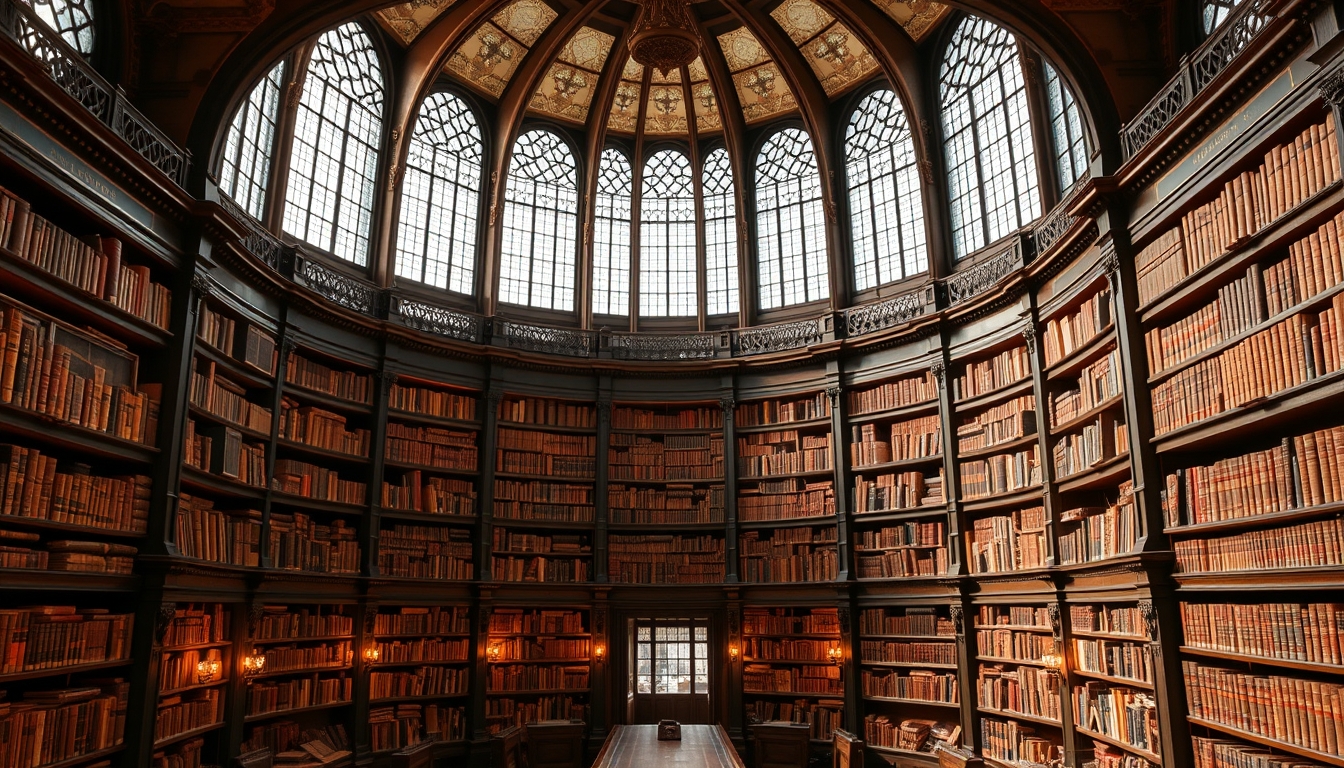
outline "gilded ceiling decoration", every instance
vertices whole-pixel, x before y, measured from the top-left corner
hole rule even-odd
[[[919,42],[950,10],[949,6],[928,0],[872,0],[876,5],[883,10],[895,21],[902,26],[914,41]]]
[[[866,78],[878,69],[876,59],[849,29],[811,0],[787,0],[771,14],[801,51],[818,78],[828,96],[834,96],[849,86]]]
[[[711,85],[706,68],[701,58],[697,57],[687,69],[691,91],[693,108],[698,132],[703,134],[722,130],[722,124],[717,97]]]
[[[585,121],[602,71],[614,43],[615,37],[587,26],[579,29],[565,44],[529,103],[531,108],[549,115],[581,123]]]
[[[649,135],[688,134],[687,111],[683,86],[679,83],[668,85],[650,84],[644,131]]]
[[[435,19],[444,11],[453,4],[455,0],[412,0],[412,1],[380,10],[376,14],[377,21],[404,44],[408,45]]]
[[[495,14],[490,21],[483,22],[451,56],[447,65],[448,69],[472,85],[495,97],[501,95],[517,67],[530,48],[557,17],[557,13],[541,0],[517,0]]]
[[[777,66],[752,32],[743,27],[719,36],[719,42],[732,75],[746,123],[756,122],[792,111],[796,108],[796,101]]]
[[[637,128],[644,67],[628,57],[622,71],[621,79],[617,86],[608,120],[608,130],[634,134]]]

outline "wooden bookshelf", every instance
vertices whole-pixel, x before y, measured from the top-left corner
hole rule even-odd
[[[1023,759],[1041,761],[1052,755],[1062,755],[1066,744],[1065,724],[1066,704],[1062,695],[1065,678],[1061,671],[1064,649],[1053,625],[1048,607],[1043,605],[991,603],[975,606],[973,626],[967,631],[975,634],[976,708],[985,756],[1005,762]]]
[[[834,728],[841,727],[845,700],[844,680],[841,667],[829,657],[831,649],[840,649],[842,632],[836,608],[779,608],[745,607],[742,614],[742,695],[748,722],[785,721],[809,725],[812,740],[830,741]]]
[[[585,721],[589,712],[592,638],[588,631],[590,617],[587,610],[496,608],[490,614],[487,644],[486,705],[484,714],[487,732],[494,733],[510,726],[545,720],[576,718]]]

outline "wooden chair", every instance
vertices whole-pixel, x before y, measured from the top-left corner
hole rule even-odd
[[[833,757],[832,768],[864,768],[864,742],[856,736],[838,728],[833,731]]]
[[[520,726],[513,726],[495,734],[490,738],[491,750],[491,768],[524,768],[525,764],[522,753],[523,731]]]
[[[272,752],[268,747],[250,752],[241,754],[233,758],[233,762],[234,768],[272,768],[274,757]]]
[[[526,747],[528,768],[584,768],[587,764],[584,759],[584,736],[586,725],[582,720],[547,720],[526,725]]]
[[[754,768],[808,768],[810,745],[810,728],[805,725],[782,722],[768,722],[751,726],[754,737],[753,762]]]
[[[419,744],[405,748],[392,754],[389,768],[429,768],[433,765],[437,742],[433,741],[426,741]]]

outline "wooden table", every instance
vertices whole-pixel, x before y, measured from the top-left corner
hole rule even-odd
[[[657,741],[657,725],[617,725],[607,739],[593,768],[744,768],[727,735],[720,725],[681,725],[681,741]]]

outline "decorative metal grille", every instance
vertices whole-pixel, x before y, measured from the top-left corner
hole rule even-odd
[[[1002,252],[991,257],[971,268],[958,273],[948,278],[946,284],[949,302],[954,305],[970,299],[988,290],[1009,274],[1023,266],[1023,253],[1020,238],[1014,237]]]
[[[690,334],[612,334],[607,341],[612,358],[632,360],[674,360],[711,359],[716,357],[716,341],[719,335],[715,333],[694,333]]]
[[[876,332],[907,323],[924,314],[931,303],[930,299],[931,287],[921,289],[862,306],[849,309],[845,312],[845,332],[847,337],[855,337]]]
[[[174,145],[172,141],[128,102],[124,93],[118,88],[114,102],[112,128],[134,150],[180,186],[185,184],[189,161],[188,153]]]
[[[231,215],[248,229],[248,234],[241,239],[240,243],[243,248],[275,270],[280,269],[284,247],[280,241],[262,228],[258,222],[227,194],[220,194],[220,203]]]
[[[412,329],[450,338],[476,343],[481,340],[483,321],[480,317],[417,301],[397,297],[394,303],[394,310],[402,325]]]
[[[337,304],[357,312],[368,315],[374,315],[377,308],[378,293],[374,287],[342,274],[307,258],[299,258],[295,263],[294,280]]]
[[[819,318],[756,328],[739,329],[733,333],[733,352],[735,357],[742,357],[807,347],[825,341],[825,321]]]
[[[510,348],[574,357],[588,358],[595,356],[597,346],[597,336],[594,332],[569,329],[563,329],[499,320],[496,324],[495,340]]]
[[[1032,233],[1036,254],[1043,254],[1071,229],[1078,219],[1069,212],[1077,195],[1077,190],[1081,188],[1081,183],[1087,180],[1088,174],[1084,173],[1075,189],[1062,201],[1034,228]]]

